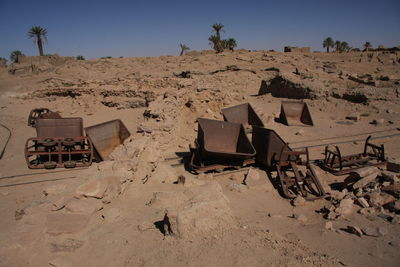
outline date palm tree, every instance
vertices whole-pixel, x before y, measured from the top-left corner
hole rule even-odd
[[[228,50],[229,48],[232,52],[235,50],[233,49],[237,47],[237,43],[235,39],[234,38],[230,38],[226,40],[227,46]]]
[[[221,30],[223,32],[224,25],[219,23],[216,23],[212,25],[213,30],[218,38],[220,38],[220,34]]]
[[[40,56],[42,56],[44,55],[43,50],[43,40],[47,42],[47,30],[39,26],[34,26],[29,30],[28,35],[29,38],[33,38],[33,42],[36,43],[37,43],[39,51]]]
[[[185,52],[186,51],[190,50],[190,48],[184,44],[179,44],[179,45],[181,49],[180,56],[182,56]]]
[[[363,45],[366,51],[369,51],[370,48],[372,48],[372,46],[370,42],[367,42]]]
[[[212,45],[214,50],[218,53],[223,52],[223,43],[221,39],[216,35],[211,35],[208,40],[210,41],[210,45]]]
[[[330,37],[326,38],[323,42],[323,47],[326,48],[327,48],[327,53],[329,53],[329,48],[333,48],[335,44],[332,38]]]
[[[10,53],[10,58],[11,62],[16,63],[18,62],[18,57],[24,54],[19,50],[15,50]]]

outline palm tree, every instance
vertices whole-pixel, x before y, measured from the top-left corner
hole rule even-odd
[[[34,26],[29,30],[28,35],[29,38],[33,38],[33,42],[35,43],[36,42],[38,46],[40,56],[44,56],[43,49],[42,39],[46,41],[47,43],[47,30],[38,26]]]
[[[367,52],[372,46],[370,42],[369,42],[367,42],[363,45]]]
[[[335,44],[332,38],[330,37],[326,38],[323,42],[323,46],[325,48],[326,46],[327,50],[327,53],[329,53],[329,48],[333,48]]]
[[[340,49],[342,42],[338,40],[335,42],[335,50],[336,52],[340,52]]]
[[[179,45],[181,49],[180,55],[181,57],[184,53],[186,51],[190,50],[190,48],[184,44],[179,44]]]
[[[340,52],[344,52],[347,51],[347,52],[351,49],[348,44],[348,43],[344,41],[345,42],[341,42],[340,51]]]
[[[10,58],[11,62],[16,63],[18,62],[18,57],[24,54],[19,50],[15,50],[10,53]]]
[[[223,43],[220,38],[216,35],[211,35],[208,40],[210,41],[210,45],[212,45],[214,50],[218,53],[223,52]]]
[[[212,26],[213,30],[216,34],[217,37],[220,38],[220,34],[221,30],[223,32],[224,25],[219,23],[214,24]]]
[[[228,38],[230,39],[226,40],[227,46],[226,48],[230,49],[233,53],[234,49],[235,48],[237,47],[237,43],[235,39],[233,38]]]

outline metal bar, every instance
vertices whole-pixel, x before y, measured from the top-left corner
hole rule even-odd
[[[291,145],[294,144],[311,142],[327,140],[335,139],[339,139],[343,138],[359,136],[364,135],[369,135],[377,133],[393,131],[398,130],[396,131],[400,131],[400,128],[391,128],[393,129],[388,129],[384,130],[376,131],[362,133],[350,135],[340,136],[334,137],[330,137],[318,139],[308,140],[302,141],[290,142],[287,144]]]
[[[326,143],[315,145],[306,146],[298,147],[292,147],[292,149],[300,149],[316,147],[331,145],[342,144],[355,142],[360,141],[365,141],[365,139],[354,139],[352,140],[336,142]],[[369,140],[373,140],[387,138],[396,136],[400,136],[400,133],[396,133],[396,134],[387,135],[383,136],[373,137]]]
[[[32,184],[37,183],[48,182],[62,180],[78,178],[79,177],[73,176],[69,177],[59,178],[56,179],[42,180],[30,182],[19,183],[13,184],[4,185],[0,185],[0,188],[5,187],[17,186],[22,185]]]
[[[59,171],[54,171],[42,172],[27,174],[23,174],[15,175],[0,177],[0,181],[2,179],[16,178],[18,177],[31,176],[47,174],[51,174],[65,172],[75,171],[88,169],[88,167],[81,167],[83,168],[75,169],[70,169]]]
[[[8,133],[7,141],[6,141],[4,146],[0,153],[0,160],[3,157],[4,153],[9,141],[11,138],[11,130],[7,127],[4,125],[0,123],[0,126],[7,130],[9,134]]]

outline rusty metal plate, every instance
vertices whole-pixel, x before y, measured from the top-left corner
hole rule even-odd
[[[303,102],[287,101],[283,101],[281,105],[280,120],[283,123],[289,126],[312,126],[314,125],[307,104]]]
[[[97,161],[106,160],[111,153],[115,148],[121,144],[131,135],[121,120],[117,119],[92,126],[85,128],[86,135],[92,140],[93,145],[95,149],[95,156]]]
[[[46,118],[38,118],[36,121],[36,127],[37,137],[40,138],[54,137],[61,138],[73,138],[79,136],[84,136],[83,127],[83,122],[82,118],[77,117],[75,118],[52,118],[54,119]]]
[[[198,136],[197,140],[199,145],[200,153],[203,159],[212,158],[219,158],[222,160],[227,158],[244,159],[254,156],[257,153],[246,135],[244,128],[242,124],[208,119],[200,118],[198,120]]]
[[[223,116],[225,121],[236,123],[241,123],[245,125],[257,126],[264,127],[264,125],[262,121],[257,114],[253,108],[250,103],[246,103],[242,104],[227,108],[223,109],[222,110]]]
[[[252,143],[257,152],[256,157],[256,162],[263,165],[267,167],[274,167],[276,163],[279,159],[279,157],[283,149],[291,151],[291,150],[287,145],[285,148],[285,143],[283,139],[273,130],[265,128],[259,127],[253,127]]]

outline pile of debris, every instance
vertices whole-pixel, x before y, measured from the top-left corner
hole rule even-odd
[[[381,217],[390,222],[396,223],[400,222],[400,194],[400,164],[388,163],[386,170],[381,170],[376,167],[370,167],[362,168],[350,173],[346,179],[341,183],[335,186],[339,187],[342,191],[332,190],[329,198],[332,205],[325,206],[322,211],[328,220],[334,220],[341,217],[345,218],[357,211],[361,214],[368,215],[376,214]]]

